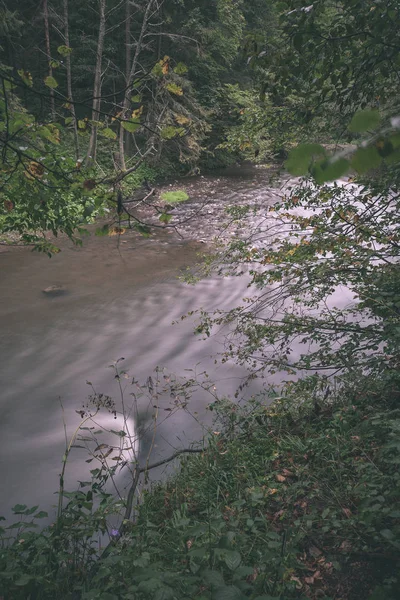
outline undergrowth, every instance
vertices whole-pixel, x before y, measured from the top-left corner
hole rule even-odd
[[[134,600],[268,600],[277,599],[394,600],[399,597],[400,512],[398,502],[400,495],[400,432],[399,381],[396,376],[383,375],[379,381],[372,382],[368,378],[346,383],[335,393],[326,390],[322,398],[310,392],[307,382],[290,386],[287,393],[268,405],[259,399],[242,406],[222,399],[209,407],[217,416],[206,451],[183,459],[179,473],[145,493],[134,522],[124,529],[124,535],[99,559],[99,550],[89,542],[95,532],[106,529],[105,518],[118,509],[111,497],[104,495],[95,514],[84,519],[81,505],[92,500],[87,496],[71,500],[63,523],[35,532],[18,528],[15,539],[5,542],[14,529],[2,531],[3,545],[0,555],[0,591],[4,600],[37,599]]]

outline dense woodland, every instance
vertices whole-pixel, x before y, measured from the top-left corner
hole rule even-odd
[[[6,599],[115,599],[282,600],[294,599],[393,600],[399,597],[400,498],[399,314],[400,54],[400,9],[397,0],[317,0],[309,5],[299,0],[167,0],[7,1],[0,2],[0,232],[2,244],[25,244],[52,255],[58,252],[57,237],[62,232],[78,243],[86,226],[105,216],[120,223],[125,201],[146,182],[196,173],[246,160],[275,164],[283,176],[296,176],[296,186],[269,209],[270,229],[254,232],[207,257],[203,270],[239,275],[247,268],[259,293],[228,312],[199,313],[196,333],[207,335],[228,324],[231,332],[221,361],[234,360],[248,367],[250,379],[281,371],[290,381],[245,405],[219,398],[209,407],[217,417],[205,448],[194,445],[175,477],[140,496],[140,507],[132,508],[140,476],[152,466],[135,453],[130,431],[116,432],[116,447],[98,445],[91,455],[98,466],[77,492],[64,490],[61,476],[57,520],[52,527],[32,529],[46,514],[23,504],[15,506],[16,522],[1,529],[0,594]],[[122,463],[133,473],[128,496],[120,500],[106,488]],[[116,411],[112,399],[95,394],[81,420],[87,431],[98,410]],[[351,291],[356,302],[344,310],[327,301],[341,285]],[[129,225],[144,235],[152,234],[151,224],[134,219]],[[174,222],[168,207],[156,217],[165,228]],[[248,208],[232,210],[232,218],[246,223]],[[197,381],[179,382],[185,399]],[[300,341],[308,351],[293,358],[292,346]],[[64,465],[79,434],[78,430],[65,450]],[[121,517],[119,528],[112,530],[109,515]],[[114,365],[116,381],[125,375],[120,364]],[[118,448],[118,464],[106,460]],[[99,533],[109,541],[99,550]],[[152,382],[143,392],[155,394]]]

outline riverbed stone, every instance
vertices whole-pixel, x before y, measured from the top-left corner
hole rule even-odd
[[[66,293],[66,290],[64,286],[60,285],[52,285],[42,290],[43,293],[50,296],[54,296],[61,295]]]

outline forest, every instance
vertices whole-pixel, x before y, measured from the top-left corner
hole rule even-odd
[[[0,0],[0,320],[2,328],[2,488],[0,515],[0,600],[395,600],[399,597],[400,499],[400,226],[400,5],[395,0],[181,0]],[[112,387],[98,385],[90,372],[107,359]],[[179,367],[175,373],[154,362],[179,354]],[[79,377],[90,388],[85,400],[69,383]],[[212,356],[204,368],[192,340]],[[236,389],[219,387],[218,378],[237,378]],[[42,475],[51,481],[51,499],[44,486],[38,503]],[[196,428],[185,438],[188,419]],[[7,500],[22,495],[12,508]]]

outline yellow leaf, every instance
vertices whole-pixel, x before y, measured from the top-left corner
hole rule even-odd
[[[132,119],[137,119],[142,114],[143,110],[143,105],[137,109],[132,112]]]
[[[42,177],[44,173],[44,166],[34,161],[31,161],[28,166],[26,171],[25,172],[25,176],[29,179],[40,178]]]
[[[108,234],[109,236],[122,235],[125,233],[126,229],[121,227],[112,227],[114,228],[110,228]]]
[[[162,72],[164,75],[168,74],[169,70],[169,65],[170,57],[166,55],[165,55],[163,59],[160,62],[160,64],[162,68]]]
[[[180,125],[186,125],[190,123],[190,119],[184,115],[178,114],[176,115],[175,116],[175,121]]]

